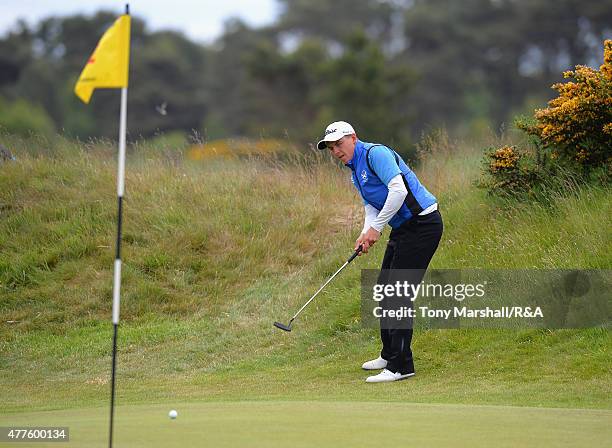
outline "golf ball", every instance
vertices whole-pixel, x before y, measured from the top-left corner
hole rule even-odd
[[[169,418],[172,419],[176,419],[178,415],[177,411],[175,410],[171,410],[169,413]]]

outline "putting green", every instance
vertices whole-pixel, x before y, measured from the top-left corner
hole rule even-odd
[[[603,446],[612,440],[612,410],[530,408],[522,407],[454,405],[367,402],[217,402],[119,406],[116,411],[115,447],[188,447],[203,446],[226,447],[307,447],[348,446],[353,447],[392,446],[513,447],[582,447]],[[18,447],[41,446],[107,447],[108,409],[104,408],[82,409],[8,414],[0,415],[0,426],[22,425],[65,426],[70,427],[70,443],[18,443]],[[177,420],[169,420],[169,409],[176,409],[179,414]]]

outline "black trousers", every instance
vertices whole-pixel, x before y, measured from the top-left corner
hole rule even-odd
[[[392,230],[383,259],[381,271],[378,280],[379,284],[388,283],[390,279],[388,270],[397,269],[421,270],[411,274],[410,282],[417,284],[421,282],[431,259],[436,251],[443,232],[443,224],[441,215],[438,210],[427,215],[414,217],[400,227]],[[381,338],[383,347],[380,356],[387,361],[387,369],[393,372],[399,372],[405,374],[414,372],[414,365],[411,344],[413,332],[412,326],[408,328],[383,328],[383,322],[381,319]]]

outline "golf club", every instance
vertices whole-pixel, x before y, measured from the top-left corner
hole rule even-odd
[[[328,284],[355,258],[357,257],[362,250],[362,246],[360,245],[349,259],[327,280],[317,291],[297,312],[289,321],[288,325],[278,322],[274,322],[274,326],[282,330],[289,332],[291,331],[291,327],[293,322],[297,317],[309,304],[325,287]]]

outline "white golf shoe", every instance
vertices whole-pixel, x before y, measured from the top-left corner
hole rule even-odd
[[[415,373],[410,373],[402,375],[402,374],[398,372],[395,373],[385,369],[382,372],[376,375],[368,377],[366,380],[366,382],[370,383],[391,382],[401,380],[415,375]]]
[[[380,356],[376,359],[372,360],[363,363],[362,368],[365,370],[377,370],[384,369],[387,365],[387,361],[381,357]]]

